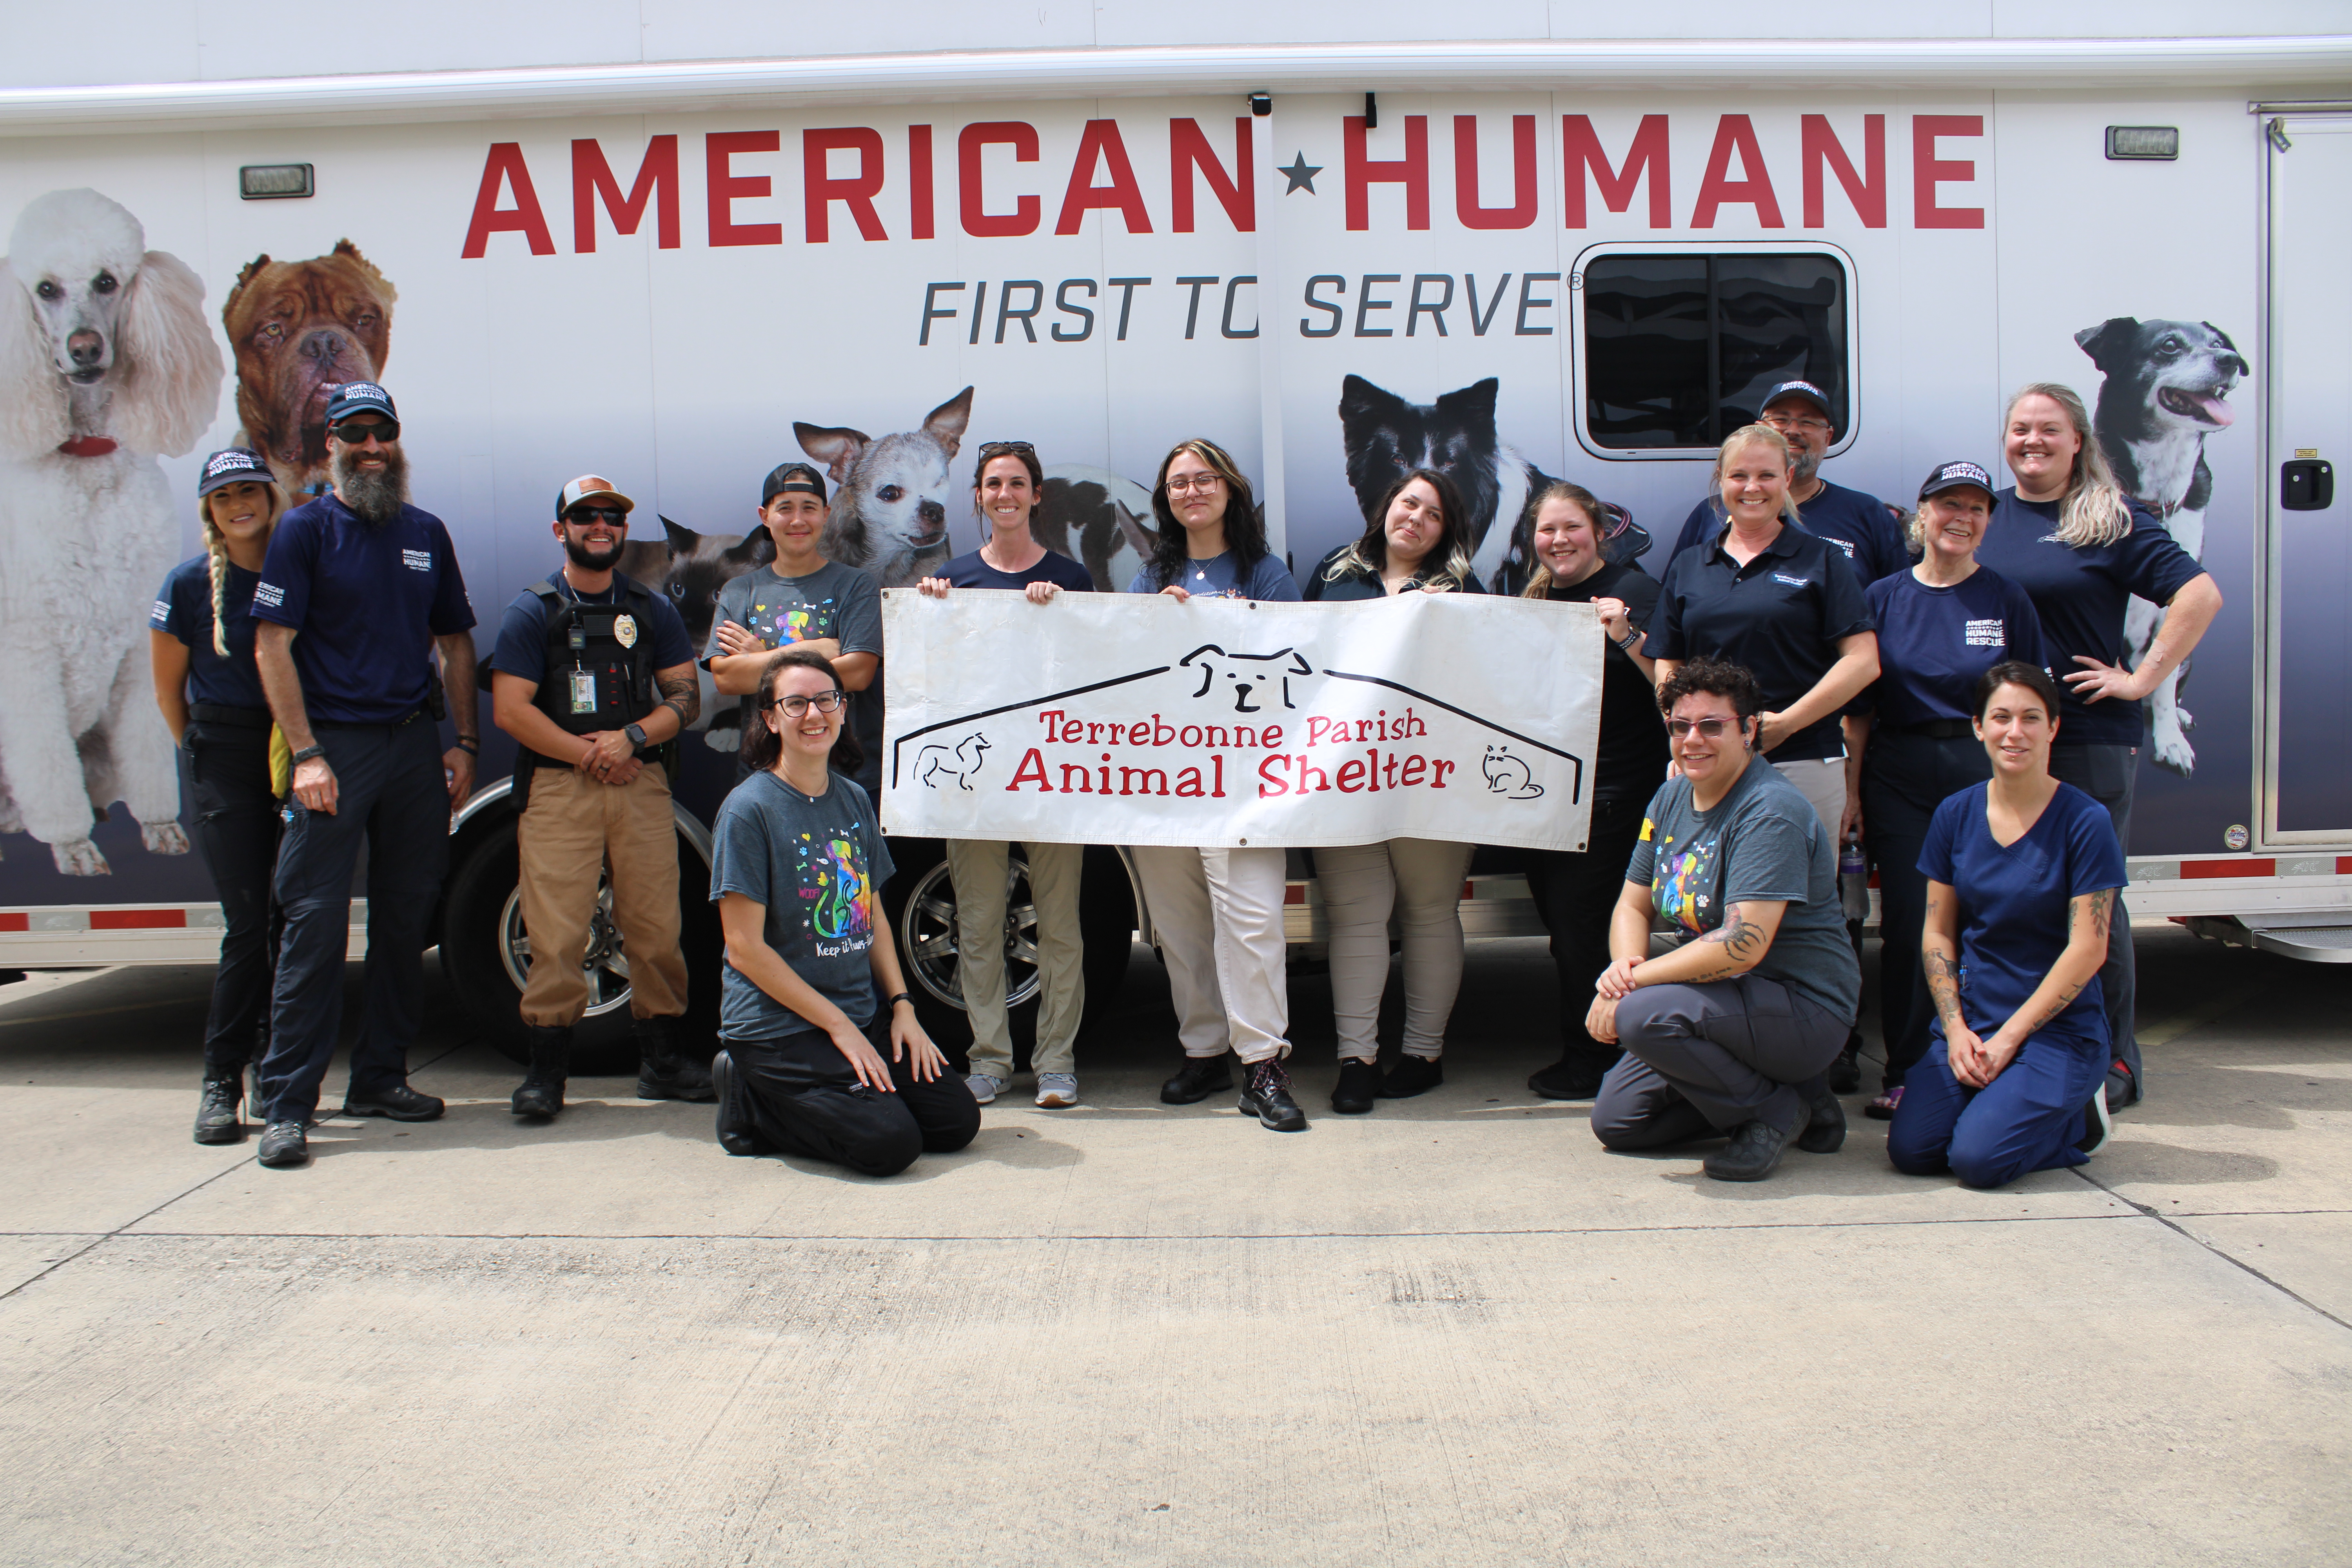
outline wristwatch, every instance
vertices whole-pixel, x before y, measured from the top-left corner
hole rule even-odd
[[[641,754],[650,744],[647,735],[640,724],[633,722],[625,726],[623,733],[630,740],[636,753]]]

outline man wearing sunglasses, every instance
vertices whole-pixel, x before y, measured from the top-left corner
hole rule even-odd
[[[1828,394],[1808,381],[1790,381],[1775,386],[1768,395],[1758,419],[1781,433],[1790,448],[1790,495],[1797,504],[1802,528],[1835,546],[1849,558],[1864,586],[1911,565],[1911,555],[1894,513],[1874,496],[1826,481],[1817,472],[1825,454],[1842,434],[1834,425]],[[1691,510],[1667,561],[1721,531],[1727,520],[1719,499],[1712,493]]]
[[[293,751],[292,796],[277,868],[276,894],[286,916],[267,1054],[260,1069],[266,1110],[259,1163],[298,1167],[309,1159],[305,1135],[340,1032],[352,878],[362,844],[368,846],[368,931],[362,1023],[352,1048],[344,1114],[422,1121],[441,1116],[444,1103],[406,1085],[406,1053],[421,1025],[422,957],[446,862],[448,816],[472,791],[479,743],[474,616],[446,525],[409,502],[398,417],[388,392],[372,382],[339,385],[325,409],[332,490],[288,511],[273,532],[253,600],[257,668],[272,714]],[[438,722],[453,722],[455,744],[442,751]]]
[[[642,1060],[636,1097],[706,1101],[715,1098],[708,1073],[683,1055],[680,1035],[689,984],[680,945],[678,862],[670,791],[676,739],[699,710],[691,638],[670,601],[614,570],[625,544],[633,501],[600,475],[581,475],[559,491],[552,530],[564,552],[562,566],[519,595],[506,610],[492,661],[493,721],[519,745],[511,799],[517,809],[521,910],[533,957],[520,1007],[530,1050],[528,1075],[510,1100],[514,1115],[544,1121],[562,1111],[573,1031],[591,1000],[588,964],[602,876],[609,865],[612,916],[627,964],[632,1017]]]

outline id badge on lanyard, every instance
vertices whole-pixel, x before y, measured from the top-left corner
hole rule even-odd
[[[570,673],[570,692],[571,712],[575,715],[588,715],[596,712],[598,707],[594,672],[576,668]]]

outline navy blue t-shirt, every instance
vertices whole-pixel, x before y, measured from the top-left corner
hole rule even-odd
[[[988,564],[978,550],[951,559],[936,574],[956,587],[1021,591],[1035,582],[1051,582],[1066,591],[1093,592],[1094,583],[1085,567],[1066,555],[1047,549],[1038,563],[1020,573],[1004,573]]]
[[[151,626],[180,640],[190,649],[187,698],[193,703],[266,710],[267,704],[257,668],[252,604],[258,575],[228,562],[220,617],[229,654],[225,658],[215,649],[209,555],[199,555],[176,566],[166,577],[151,613]]]
[[[2082,654],[2111,666],[2122,662],[2126,602],[2135,595],[2161,606],[2204,569],[2175,542],[2162,522],[2135,502],[2130,533],[2113,543],[2077,549],[2055,542],[2061,504],[2024,501],[2011,486],[1997,492],[1990,521],[1976,558],[2026,590],[2042,622],[2048,667],[2061,685],[2060,744],[2137,745],[2144,735],[2141,704],[2112,698],[2085,705],[2064,678],[2086,668],[2074,660]]]
[[[310,721],[373,725],[395,722],[424,703],[435,677],[431,656],[433,637],[469,631],[477,623],[447,530],[437,517],[408,505],[383,527],[369,526],[330,492],[286,512],[272,536],[253,602],[255,617],[297,629],[291,651]]]
[[[1882,501],[1874,496],[1823,480],[1819,493],[1799,505],[1801,528],[1837,545],[1846,555],[1865,585],[1909,566],[1913,561],[1900,526]],[[1703,499],[1686,518],[1668,562],[1700,542],[1719,532],[1727,519],[1718,498]]]
[[[1657,608],[1648,622],[1643,650],[1649,658],[1683,660],[1705,656],[1745,666],[1756,677],[1768,711],[1783,711],[1808,694],[1839,658],[1838,640],[1874,627],[1859,580],[1841,549],[1785,523],[1771,543],[1742,567],[1723,549],[1719,538],[1674,558],[1661,584]],[[1783,740],[1769,755],[1775,763],[1844,756],[1841,716],[1835,712]]]
[[[540,684],[545,678],[548,603],[537,591],[524,590],[506,608],[490,663],[493,669]],[[644,633],[650,640],[652,668],[658,670],[693,664],[695,657],[690,637],[677,611],[666,596],[656,593],[647,595],[652,605]],[[620,574],[615,573],[616,584],[600,593],[579,593],[562,582],[560,569],[543,580],[565,594],[590,605],[610,605],[618,601]]]
[[[1961,912],[1959,992],[1963,1019],[1980,1037],[1997,1031],[2027,1002],[2067,945],[2068,905],[2074,896],[2126,886],[2125,858],[2106,809],[2080,789],[2062,783],[2032,828],[2005,848],[1993,839],[1986,816],[1989,783],[1970,785],[1945,799],[1932,818],[1917,867],[1920,874],[1955,889]],[[2043,1032],[2105,1044],[2109,1040],[2101,984],[2095,973]],[[1940,1016],[1930,1026],[1937,1038],[1945,1038]]]
[[[1911,569],[1869,584],[1864,594],[1876,624],[1881,673],[1869,696],[1879,722],[1895,726],[1973,718],[1976,683],[1993,664],[2014,660],[2039,667],[2045,664],[2040,620],[2025,590],[1989,568],[1981,567],[1958,584],[1938,587],[1921,583]]]

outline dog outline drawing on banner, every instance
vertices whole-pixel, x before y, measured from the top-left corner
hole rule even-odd
[[[1490,792],[1515,800],[1530,800],[1541,797],[1545,793],[1543,787],[1535,782],[1529,763],[1503,746],[1488,745],[1481,766]]]
[[[1207,697],[1220,678],[1219,666],[1211,659],[1241,665],[1256,664],[1267,667],[1251,673],[1234,668],[1224,676],[1234,687],[1234,712],[1254,713],[1265,710],[1250,700],[1262,682],[1279,678],[1282,708],[1295,709],[1290,688],[1291,678],[1314,674],[1312,666],[1293,648],[1287,647],[1267,654],[1230,654],[1215,644],[1197,647],[1179,660],[1180,668],[1192,667],[1199,659],[1202,677],[1200,688],[1190,695],[1197,699]],[[1277,661],[1289,659],[1288,667],[1281,667]]]
[[[918,754],[914,766],[916,782],[934,790],[940,787],[939,781],[942,776],[954,780],[965,793],[972,792],[971,778],[979,773],[991,744],[983,733],[975,731],[964,737],[951,748],[942,743],[926,744]]]

